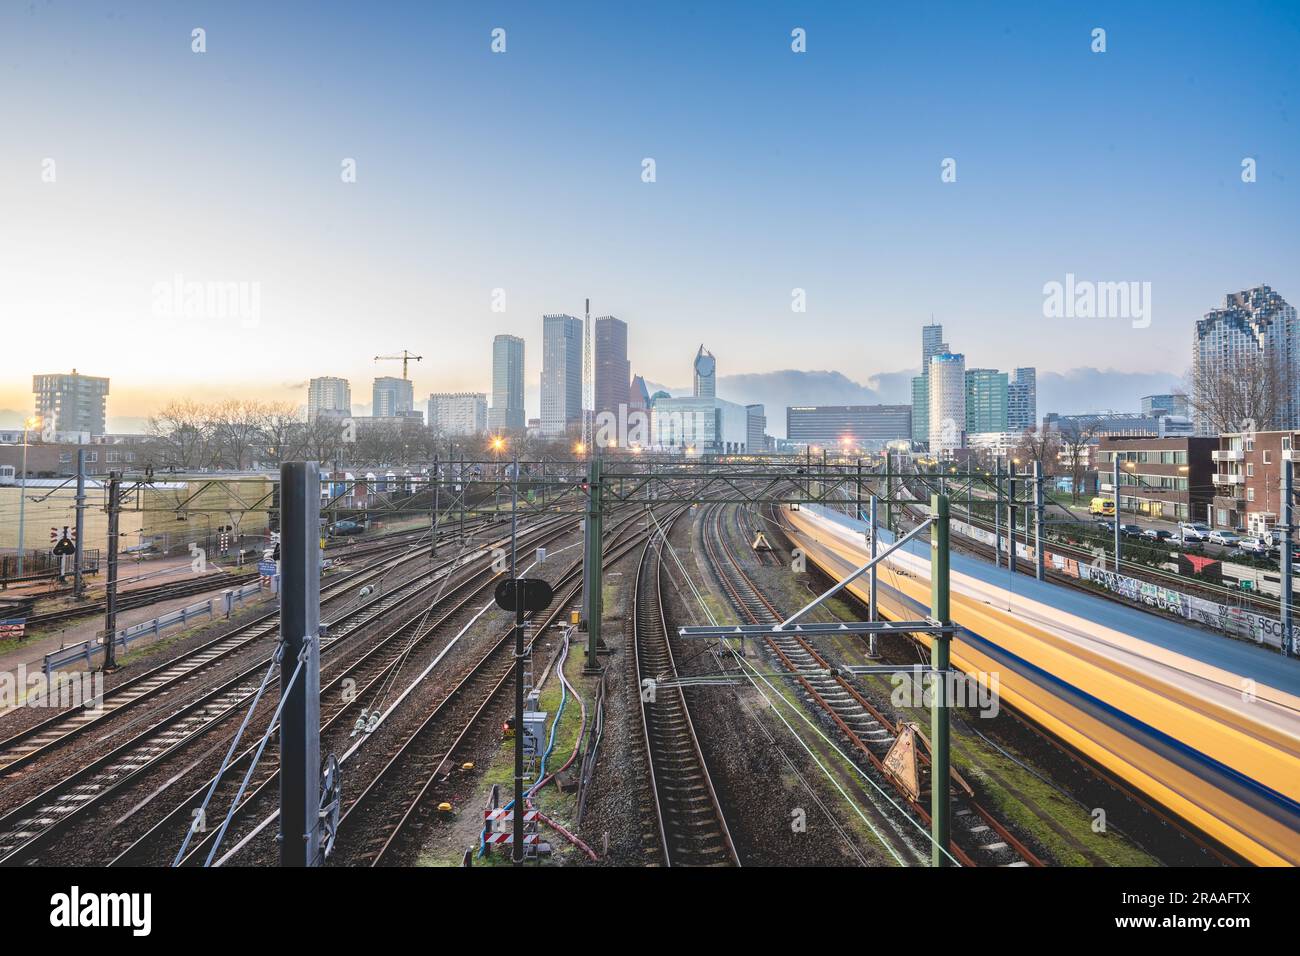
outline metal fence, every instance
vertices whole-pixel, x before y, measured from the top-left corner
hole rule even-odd
[[[22,555],[23,567],[21,578],[18,574],[18,552],[0,554],[0,588],[12,583],[35,580],[57,576],[64,568],[64,557],[52,554],[48,549],[25,550]],[[87,548],[83,551],[82,565],[84,574],[95,574],[99,571],[100,550]],[[71,576],[73,572],[72,556],[66,558],[66,574]]]
[[[265,591],[259,581],[240,588],[223,591],[219,596],[169,612],[153,619],[119,629],[114,636],[117,646],[125,652],[131,641],[146,635],[157,636],[169,628],[190,623],[196,620],[214,620],[219,617],[229,617],[233,609]],[[47,677],[55,671],[83,661],[87,668],[94,667],[96,655],[104,654],[105,641],[102,636],[45,655],[43,669]]]

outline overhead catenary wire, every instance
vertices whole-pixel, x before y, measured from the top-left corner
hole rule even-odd
[[[803,738],[754,680],[756,675],[789,706],[783,695],[747,660],[732,647],[727,650],[739,664],[753,687],[764,699],[777,717],[853,810],[900,865],[908,865],[883,835]],[[848,764],[932,845],[933,836],[922,826],[852,759],[799,709],[792,708],[805,723]],[[686,580],[689,589],[712,626],[718,626],[718,621],[685,570],[674,550],[669,545],[668,552]],[[955,864],[960,865],[948,848],[941,848],[941,852]]]

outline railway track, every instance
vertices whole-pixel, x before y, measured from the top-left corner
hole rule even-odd
[[[642,550],[636,574],[632,607],[635,665],[640,690],[642,732],[650,794],[664,863],[668,866],[740,866],[740,861],[709,773],[682,688],[674,682],[678,671],[669,640],[662,593],[662,538],[652,535]],[[666,679],[671,685],[659,689],[658,684]]]
[[[434,791],[444,782],[457,754],[488,728],[481,720],[491,704],[513,683],[513,628],[505,628],[412,732],[402,740],[380,770],[352,802],[346,803],[340,818],[334,864],[378,866],[394,862],[411,841],[411,833],[434,802]],[[558,598],[541,619],[530,619],[533,635],[527,646],[531,648],[541,634],[555,624],[581,590],[581,560],[573,563],[554,586]],[[604,547],[604,563],[612,564],[631,552],[645,532],[636,528],[634,514]]]
[[[355,736],[369,717],[367,705],[395,675],[414,648],[449,624],[499,581],[502,573],[470,578],[448,590],[437,602],[399,626],[355,661],[331,674],[321,688],[322,752],[336,751],[347,744],[349,730]],[[148,831],[119,850],[109,865],[145,865],[151,862],[173,863],[172,848],[178,848],[210,790],[213,794],[211,807],[230,808],[257,746],[254,741],[235,757],[215,790],[209,777]],[[231,837],[235,839],[243,822],[278,796],[279,773],[277,723],[271,727],[271,739],[243,796],[230,815]],[[218,827],[209,825],[177,861],[181,866],[206,864],[216,849]]]
[[[340,844],[334,860],[351,851],[361,864],[377,865],[388,861],[407,830],[421,814],[425,795],[439,780],[440,768],[450,765],[450,755],[468,739],[484,709],[508,683],[513,669],[511,631],[508,627],[414,730],[401,741],[371,783],[360,795],[346,803],[340,819]],[[566,572],[557,588],[569,587],[536,633],[540,634],[560,615],[576,593],[581,566],[578,561]],[[256,839],[278,819],[278,810],[265,817],[215,864],[220,865],[248,851]],[[347,765],[367,741],[358,740],[340,757],[340,765]],[[358,839],[349,851],[349,840],[358,826],[380,831]],[[625,551],[611,553],[612,544],[606,547],[606,561],[617,560]],[[191,849],[184,862],[196,862],[199,854]],[[134,862],[129,854],[122,854],[115,862]],[[449,644],[430,665],[430,670],[450,648]],[[434,634],[447,617],[427,629]],[[261,789],[265,791],[273,780],[266,780]],[[402,696],[414,689],[413,683]]]
[[[144,607],[167,600],[203,593],[250,582],[258,577],[258,573],[254,571],[246,573],[230,573],[206,575],[196,579],[124,590],[119,595],[117,605],[119,611]],[[34,629],[95,614],[102,614],[106,609],[106,600],[100,599],[76,606],[28,615],[26,620],[27,626]]]
[[[773,634],[764,638],[768,648],[785,669],[791,672],[812,704],[826,714],[852,746],[895,787],[904,802],[925,827],[931,823],[928,810],[896,785],[882,762],[898,735],[898,727],[853,687],[804,637],[792,634]],[[973,797],[958,781],[951,789],[954,836],[951,854],[964,866],[1042,866],[1042,862]],[[706,516],[703,532],[705,550],[730,601],[748,624],[776,624],[785,618],[746,573],[727,541],[721,523],[723,508],[716,505]]]
[[[147,700],[178,691],[212,667],[248,647],[267,641],[278,634],[279,611],[275,610],[259,616],[227,634],[204,643],[186,654],[118,684],[106,692],[98,707],[74,707],[66,708],[0,742],[0,777],[48,755],[74,740],[109,716],[119,714]],[[348,595],[353,589],[381,579],[398,565],[429,553],[429,545],[407,549],[399,554],[331,580],[321,589],[322,606]],[[453,562],[447,561],[435,567],[434,572],[449,569]]]
[[[267,656],[154,723],[124,743],[84,765],[0,818],[0,865],[35,861],[37,853],[89,811],[134,782],[138,777],[191,744],[233,715],[242,713],[256,691],[271,657]],[[350,637],[441,585],[448,574],[469,568],[469,563],[452,568],[449,563],[404,583],[358,607],[347,609],[329,623],[329,633],[321,642],[322,662]],[[565,534],[573,522],[561,520]],[[277,624],[269,622],[272,633]]]
[[[138,588],[119,590],[117,605],[119,611],[145,607],[164,601],[203,593],[250,582],[259,576],[257,570],[245,572],[236,571]],[[429,529],[393,532],[360,541],[333,539],[327,543],[324,556],[337,560],[348,560],[390,551],[429,537]],[[26,620],[27,626],[33,629],[106,612],[106,600],[101,598],[73,606],[29,615]],[[465,530],[472,532],[486,525],[486,519],[474,519]],[[440,539],[450,539],[459,533],[459,529],[449,528],[440,533]]]

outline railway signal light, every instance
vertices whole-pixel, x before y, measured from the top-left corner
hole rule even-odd
[[[498,608],[509,611],[528,611],[535,612],[543,610],[551,604],[554,598],[553,590],[547,581],[539,579],[505,579],[496,586],[494,597]]]

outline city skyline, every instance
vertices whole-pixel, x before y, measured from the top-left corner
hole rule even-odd
[[[0,48],[31,89],[6,119],[13,147],[0,159],[7,279],[0,287],[0,311],[19,326],[22,346],[0,354],[0,424],[16,424],[31,407],[30,376],[73,369],[114,379],[109,421],[142,420],[166,398],[253,397],[307,404],[307,380],[327,374],[349,379],[361,397],[376,374],[370,356],[405,346],[427,356],[414,373],[417,406],[430,392],[490,391],[482,343],[498,332],[526,339],[526,414],[537,417],[541,314],[578,311],[582,295],[638,330],[632,371],[677,390],[687,386],[680,357],[702,339],[722,344],[733,377],[830,372],[877,389],[874,401],[907,401],[892,377],[916,374],[913,329],[935,317],[953,342],[980,342],[984,365],[1039,368],[1040,408],[1069,413],[1087,408],[1052,404],[1053,377],[1094,378],[1118,396],[1165,391],[1190,368],[1187,329],[1229,291],[1267,284],[1296,301],[1298,180],[1283,167],[1298,138],[1285,100],[1296,79],[1296,21],[1251,7],[1226,18],[1172,4],[1091,14],[1024,6],[999,10],[809,11],[771,6],[737,24],[721,10],[590,11],[564,25],[520,4],[452,16],[401,3],[379,12],[289,5],[258,16],[236,9],[150,11],[132,5],[88,31],[72,11],[42,5],[0,11]],[[1151,283],[1152,321],[1045,318],[1043,286],[1076,275],[1089,281]],[[233,284],[242,315],[187,316],[186,288]],[[385,65],[361,70],[356,40],[386,46]],[[1105,54],[1089,50],[1094,19],[1109,31]],[[205,54],[190,50],[196,17],[208,33]],[[508,30],[508,52],[491,53],[489,31]],[[790,29],[807,30],[807,53],[791,53]],[[601,130],[595,150],[561,146]],[[1241,181],[1245,158],[1258,163],[1256,181]],[[955,158],[956,182],[940,180],[946,158]],[[41,71],[51,59],[68,65],[53,79]],[[1222,58],[1223,47],[1252,50],[1249,58]],[[655,182],[643,182],[644,159],[655,160]],[[920,33],[922,48],[893,41]],[[738,398],[778,405],[763,392]],[[541,231],[565,240],[538,245]]]

